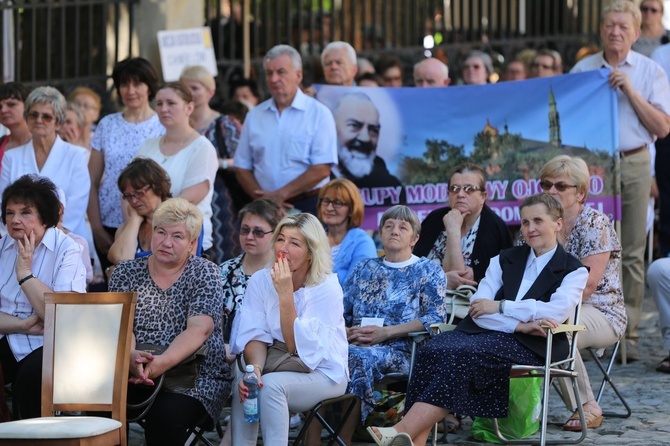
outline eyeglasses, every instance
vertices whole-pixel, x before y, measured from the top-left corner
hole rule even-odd
[[[266,232],[259,228],[254,228],[253,231],[250,227],[246,226],[241,226],[239,231],[241,236],[246,236],[250,233],[252,234],[254,238],[261,239],[265,237],[265,235],[269,234],[273,232],[273,230],[268,231]]]
[[[546,180],[541,180],[539,184],[543,191],[549,191],[553,186],[558,192],[563,192],[568,188],[572,187],[576,188],[579,186],[575,185],[569,184],[562,182],[553,183],[553,182]]]
[[[660,12],[660,9],[650,7],[646,6],[641,6],[643,7],[640,7],[641,12],[646,13],[648,12],[654,14]]]
[[[349,205],[345,202],[340,200],[332,200],[328,198],[322,198],[321,201],[320,205],[327,208],[328,206],[332,204],[333,208],[338,209],[342,208],[343,206],[347,206]]]
[[[542,68],[546,70],[553,70],[554,68],[554,66],[544,64],[537,62],[533,62],[532,66],[535,68]]]
[[[454,193],[458,193],[462,190],[469,195],[477,191],[482,191],[483,189],[479,187],[469,184],[462,186],[453,184],[455,185],[449,185],[449,192]]]
[[[40,113],[36,111],[32,111],[34,112],[29,112],[27,115],[28,119],[35,121],[36,121],[41,118],[42,122],[43,122],[47,124],[51,123],[55,118],[53,115]]]
[[[133,193],[126,193],[122,195],[122,199],[126,201],[134,200],[137,199],[141,199],[146,193],[149,189],[151,185],[147,185]]]
[[[465,64],[463,67],[464,71],[465,69],[478,70],[483,68],[483,65],[473,64]]]

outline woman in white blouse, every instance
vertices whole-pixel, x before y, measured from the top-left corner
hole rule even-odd
[[[246,364],[253,364],[257,375],[262,375],[259,397],[261,431],[266,445],[284,445],[288,444],[289,412],[304,412],[322,400],[343,395],[348,384],[347,343],[343,313],[343,294],[336,275],[332,273],[332,262],[327,236],[317,217],[305,213],[285,217],[280,222],[272,237],[276,259],[273,266],[257,272],[251,278],[234,329],[235,333],[232,353],[243,352]],[[248,390],[241,379],[233,389],[232,406],[232,444],[239,446],[257,445],[258,424],[244,421],[242,402],[248,394]],[[297,354],[310,371],[306,373],[298,372],[276,372],[263,374],[268,348],[274,341],[285,342],[288,351]]]
[[[25,115],[32,138],[27,144],[8,151],[3,158],[0,180],[0,192],[24,174],[36,174],[48,178],[64,192],[68,205],[63,216],[63,226],[68,230],[82,236],[87,234],[85,218],[88,203],[90,187],[90,178],[88,172],[88,153],[86,149],[63,141],[57,133],[66,120],[66,100],[58,90],[52,87],[39,87],[31,92],[25,101]]]
[[[45,307],[44,294],[52,292],[86,292],[86,270],[80,258],[80,248],[77,243],[57,227],[61,207],[55,185],[48,179],[32,175],[25,175],[5,189],[2,195],[2,222],[6,224],[9,236],[0,238],[0,358],[5,384],[12,383],[12,402],[14,419],[32,418],[41,416],[41,382],[42,368],[43,322]]]
[[[205,251],[212,247],[212,206],[213,186],[218,166],[218,160],[216,150],[207,138],[201,135],[190,126],[189,119],[194,109],[194,105],[191,91],[181,83],[175,82],[166,84],[158,90],[156,97],[156,111],[166,131],[164,136],[146,139],[135,156],[149,158],[157,162],[168,173],[171,183],[170,191],[173,197],[182,197],[198,207],[203,215],[203,224],[204,232],[203,247]]]

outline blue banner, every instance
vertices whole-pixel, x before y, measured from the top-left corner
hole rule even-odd
[[[347,177],[359,186],[366,205],[365,229],[377,229],[378,220],[385,209],[394,204],[407,204],[418,212],[421,218],[434,209],[449,203],[447,191],[449,175],[458,164],[470,160],[481,166],[487,174],[488,204],[509,224],[519,224],[519,203],[527,196],[540,192],[538,175],[545,162],[560,153],[582,157],[590,167],[591,181],[587,203],[606,213],[614,220],[620,220],[619,181],[616,151],[618,144],[616,95],[608,83],[608,69],[597,71],[478,86],[457,86],[445,88],[387,88],[318,86],[317,99],[333,110],[338,132],[339,167],[333,169],[333,175]]]

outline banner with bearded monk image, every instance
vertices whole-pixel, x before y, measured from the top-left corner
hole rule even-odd
[[[339,165],[332,168],[332,177],[348,177],[359,187],[366,207],[364,229],[377,229],[380,216],[391,205],[408,204],[423,218],[432,210],[448,205],[448,183],[450,174],[456,166],[469,160],[481,166],[487,174],[487,204],[509,224],[519,224],[519,206],[524,197],[541,192],[538,173],[546,161],[561,153],[583,158],[589,166],[591,179],[587,205],[594,206],[615,220],[620,220],[618,158],[614,156],[618,145],[616,94],[608,85],[607,70],[478,86],[460,86],[443,88],[389,88],[317,86],[317,99],[330,108],[337,126]]]

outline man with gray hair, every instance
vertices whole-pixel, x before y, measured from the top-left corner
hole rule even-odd
[[[302,63],[300,55],[294,48],[287,45],[279,45],[272,48],[266,55],[263,63],[267,85],[272,97],[254,108],[247,115],[234,159],[237,178],[245,192],[252,198],[269,198],[285,208],[315,213],[319,189],[328,182],[331,167],[337,164],[336,131],[332,114],[328,108],[302,92],[299,87],[302,80]]]
[[[616,93],[618,105],[619,145],[618,154],[620,158],[622,219],[621,224],[622,266],[623,291],[628,317],[626,352],[628,361],[640,360],[637,350],[638,337],[638,326],[641,316],[645,282],[644,256],[645,252],[647,206],[651,187],[651,157],[648,147],[657,137],[665,137],[670,131],[670,86],[663,70],[657,63],[630,49],[640,34],[641,14],[639,8],[630,1],[616,0],[605,6],[601,15],[600,34],[605,50],[580,61],[570,72],[576,73],[610,67],[609,83]]]
[[[328,44],[324,49],[321,55],[321,60],[325,78],[327,84],[331,85],[354,86],[354,80],[358,71],[357,58],[355,49],[348,43],[343,41],[336,41]]]
[[[414,79],[414,85],[417,87],[444,87],[448,86],[450,82],[448,66],[438,59],[432,57],[430,58],[426,58],[414,65],[413,75]]]

